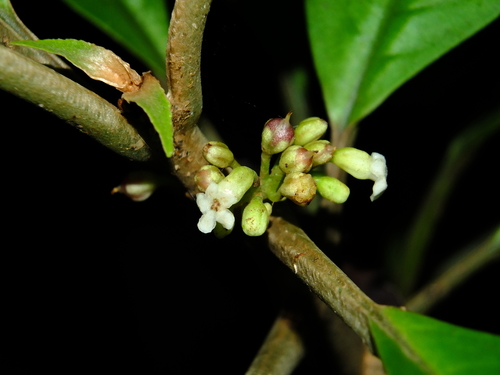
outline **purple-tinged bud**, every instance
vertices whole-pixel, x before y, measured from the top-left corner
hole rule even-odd
[[[211,182],[215,182],[217,185],[225,176],[220,170],[220,169],[213,165],[206,165],[202,167],[198,171],[195,176],[195,181],[200,191],[205,192]]]
[[[268,209],[260,196],[255,196],[245,208],[242,215],[242,228],[245,234],[249,236],[261,236],[267,229],[269,222],[269,214]]]
[[[262,135],[261,147],[263,152],[272,155],[282,152],[291,145],[294,143],[294,130],[289,121],[292,112],[289,112],[284,119],[278,118],[271,119],[266,122]]]
[[[280,193],[287,198],[291,200],[295,203],[301,206],[306,206],[312,201],[315,196],[316,192],[316,184],[313,178],[310,174],[300,173],[291,173],[286,175],[283,183],[280,188]]]
[[[315,141],[322,137],[325,133],[328,127],[328,123],[324,120],[317,117],[310,117],[300,122],[298,126],[295,129],[295,139],[294,143],[297,145],[304,145],[313,141]]]
[[[350,193],[350,189],[342,182],[334,177],[326,176],[317,176],[313,176],[316,183],[318,192],[325,198],[336,203],[341,204],[345,202],[348,198]]]
[[[151,195],[157,188],[165,183],[164,178],[149,171],[136,171],[128,174],[128,175],[120,185],[112,189],[111,194],[122,193],[134,201],[143,201],[149,198]]]
[[[214,141],[210,141],[204,146],[203,151],[203,155],[208,162],[213,165],[220,168],[224,168],[229,167],[234,160],[234,155],[229,149],[227,145],[221,142]]]
[[[329,141],[325,140],[319,140],[308,143],[304,147],[304,148],[313,152],[314,154],[312,167],[324,164],[331,161],[335,150],[336,149]]]
[[[279,165],[281,169],[284,173],[288,173],[299,172],[306,173],[311,169],[313,162],[314,153],[305,149],[304,147],[298,145],[294,145],[289,147],[282,153],[280,158]]]

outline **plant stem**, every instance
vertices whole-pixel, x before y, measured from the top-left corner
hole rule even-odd
[[[500,128],[500,110],[496,110],[480,120],[472,124],[455,138],[449,145],[435,179],[412,225],[403,245],[396,250],[390,258],[392,262],[390,268],[396,282],[403,294],[407,295],[412,291],[420,271],[424,258],[424,254],[432,237],[438,221],[442,214],[451,190],[460,174],[467,166],[480,146],[496,131]]]
[[[169,87],[168,97],[171,103],[174,132],[174,142],[175,152],[170,160],[173,166],[173,171],[193,196],[199,191],[194,181],[194,175],[202,166],[208,164],[201,153],[203,146],[208,142],[197,125],[202,109],[202,98],[200,68],[201,52],[201,47],[206,20],[210,8],[211,0],[176,0],[170,23],[167,51],[167,79]]]
[[[139,134],[136,129],[131,126],[116,107],[89,90],[56,72],[0,44],[0,88],[34,104],[48,110],[117,153],[133,160],[140,161],[150,160],[152,156],[151,150]],[[22,115],[17,114],[17,119],[22,119]]]
[[[246,375],[257,375],[261,374],[274,375],[284,375],[291,374],[304,355],[304,345],[300,336],[296,330],[294,319],[287,314],[281,313],[277,318],[260,349],[246,373]]]
[[[435,279],[409,300],[406,306],[409,310],[421,313],[427,313],[433,306],[444,298],[455,288],[460,285],[481,268],[492,261],[500,259],[500,226],[487,239],[464,254],[458,259],[444,272],[440,273],[439,277]]]
[[[265,180],[269,175],[270,168],[270,164],[272,155],[269,154],[262,151],[261,156],[260,173],[259,178],[260,176],[261,181]]]
[[[301,229],[279,217],[271,217],[271,225],[268,231],[268,239],[271,250],[285,265],[295,272],[298,277],[349,326],[350,326],[368,347],[373,352],[374,347],[370,333],[369,318],[385,326],[383,319],[379,311],[379,306],[375,303],[354,284],[341,269],[332,262],[307,236]]]

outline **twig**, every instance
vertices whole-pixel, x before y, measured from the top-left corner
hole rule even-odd
[[[291,374],[304,355],[304,346],[301,338],[295,329],[295,323],[291,317],[282,313],[277,318],[263,344],[245,375],[258,375],[262,374],[271,375],[284,375]]]
[[[202,98],[200,68],[201,52],[201,47],[206,18],[210,8],[211,0],[176,0],[170,24],[167,52],[167,79],[169,87],[168,97],[171,103],[174,129],[174,144],[176,151],[171,159],[174,170],[177,176],[192,194],[198,192],[193,177],[197,170],[207,163],[201,153],[202,148],[207,141],[197,125],[202,109]]]
[[[444,272],[440,274],[438,278],[427,285],[422,290],[409,300],[406,306],[409,310],[421,313],[425,313],[430,310],[433,306],[448,295],[448,293],[461,284],[478,270],[492,261],[500,259],[500,226],[486,240],[463,255],[458,259]]]
[[[302,230],[283,219],[278,217],[273,217],[268,232],[269,245],[273,253],[287,266],[324,302],[349,326],[353,329],[366,345],[373,351],[374,346],[370,335],[369,318],[378,321],[383,319],[380,315],[378,306],[351,281],[344,272],[329,259],[308,237]]]
[[[392,269],[398,285],[403,293],[407,294],[411,292],[421,268],[424,257],[424,253],[427,248],[436,227],[437,222],[444,211],[444,207],[450,195],[449,193],[455,184],[458,177],[472,159],[475,153],[487,138],[500,128],[500,110],[497,109],[469,127],[455,138],[449,145],[433,184],[424,200],[407,236],[404,244],[392,258],[394,262]]]
[[[71,80],[48,68],[0,44],[0,88],[50,111],[63,120],[76,127],[81,131],[91,136],[110,149],[130,159],[138,161],[145,161],[151,159],[152,155],[150,149],[138,133],[120,113],[117,108],[97,95]]]

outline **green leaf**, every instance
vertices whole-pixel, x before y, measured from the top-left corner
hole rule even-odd
[[[11,5],[10,1],[6,0],[0,0],[0,39],[2,43],[7,45],[13,40],[36,40],[38,39],[23,23],[18,17]],[[13,47],[15,51],[20,53],[39,63],[62,69],[70,69],[69,66],[57,57],[46,52],[29,48],[19,47]]]
[[[160,138],[164,152],[170,158],[173,154],[174,149],[173,140],[173,128],[171,116],[170,102],[168,100],[160,82],[149,73],[143,75],[144,80],[141,87],[138,91],[124,93],[123,98],[129,102],[134,102],[138,105],[145,111],[158,134]]]
[[[306,7],[309,35],[314,61],[322,89],[330,121],[334,127],[343,129],[356,123],[366,116],[385,100],[392,92],[429,64],[495,19],[500,13],[500,0],[375,0],[363,1],[341,0],[307,0]]]
[[[166,72],[165,61],[168,32],[168,14],[165,0],[159,0],[86,0],[63,0],[67,5],[107,33],[128,49],[154,71],[155,75],[161,79],[165,78]]]
[[[387,328],[371,321],[370,325],[378,353],[388,374],[434,374],[451,375],[468,374],[495,375],[500,374],[500,336],[472,330],[456,326],[428,317],[393,307],[385,306],[380,310],[391,327]]]
[[[12,42],[12,44],[32,47],[63,56],[94,79],[102,81],[125,93],[121,96],[129,102],[135,102],[145,111],[154,127],[158,133],[165,153],[170,158],[173,153],[173,129],[170,104],[159,81],[147,72],[141,77],[130,66],[111,51],[96,45],[79,40],[67,39],[48,39],[46,40]]]
[[[111,51],[99,46],[84,41],[71,39],[46,39],[44,40],[11,42],[12,45],[18,45],[31,47],[62,56],[79,68],[92,78],[106,83],[114,87],[123,92],[136,90],[141,83],[141,78],[135,70],[131,69],[129,64],[125,62],[119,57]]]

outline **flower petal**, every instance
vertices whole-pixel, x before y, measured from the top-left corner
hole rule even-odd
[[[235,220],[234,215],[230,210],[226,209],[216,213],[216,221],[220,223],[225,229],[229,230],[233,228],[234,226]]]
[[[210,210],[205,214],[203,214],[199,220],[198,224],[198,228],[201,232],[206,234],[212,232],[216,225],[216,213],[214,210]]]
[[[210,210],[213,203],[213,199],[212,199],[204,193],[198,193],[196,196],[196,202],[200,210],[203,214],[207,213]]]

